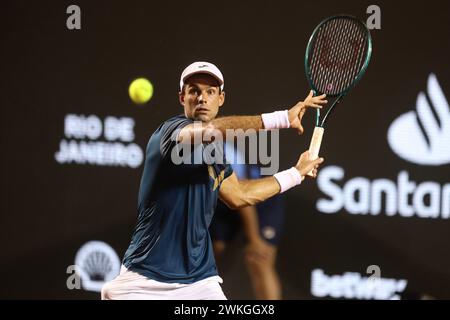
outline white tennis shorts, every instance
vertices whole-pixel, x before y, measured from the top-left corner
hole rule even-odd
[[[153,280],[137,273],[129,270],[122,265],[120,273],[116,278],[111,281],[104,284],[101,293],[101,300],[227,300],[220,285],[224,281],[218,276],[213,276],[190,284],[174,283],[166,283]]]

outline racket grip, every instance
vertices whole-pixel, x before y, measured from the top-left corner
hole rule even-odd
[[[314,130],[309,149],[310,159],[313,160],[317,159],[319,154],[321,144],[324,131],[324,129],[325,128],[316,126]],[[307,175],[312,177],[313,176],[312,171],[314,170],[311,170]]]

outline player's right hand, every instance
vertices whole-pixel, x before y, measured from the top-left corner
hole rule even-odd
[[[310,158],[309,151],[304,151],[306,152],[302,153],[295,167],[299,171],[301,175],[303,180],[305,176],[307,176],[308,173],[312,171],[313,177],[314,178],[316,178],[319,165],[324,162],[324,158],[319,158],[312,160]]]

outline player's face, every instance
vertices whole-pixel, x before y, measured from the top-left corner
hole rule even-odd
[[[185,81],[186,85],[183,92],[180,93],[180,102],[184,107],[186,117],[199,121],[207,122],[213,120],[216,116],[225,99],[225,93],[220,91],[219,85],[216,79],[209,75],[205,74],[195,74]]]

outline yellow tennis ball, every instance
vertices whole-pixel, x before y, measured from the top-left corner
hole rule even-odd
[[[134,80],[130,83],[129,90],[129,95],[132,101],[137,104],[143,104],[147,102],[152,98],[153,94],[153,86],[150,81],[144,78],[138,78]]]

